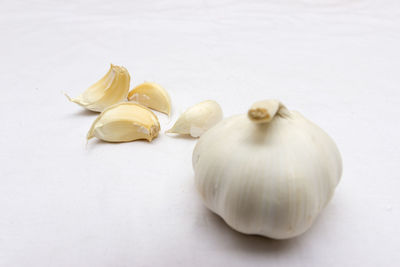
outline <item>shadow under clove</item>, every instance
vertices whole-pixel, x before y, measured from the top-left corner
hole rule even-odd
[[[89,117],[97,116],[101,113],[92,111],[85,109],[83,109],[73,114],[75,116],[82,117],[86,117],[90,116]]]
[[[176,139],[189,140],[198,140],[198,138],[197,137],[193,137],[190,135],[168,133],[164,133],[164,135],[168,136],[168,137]]]

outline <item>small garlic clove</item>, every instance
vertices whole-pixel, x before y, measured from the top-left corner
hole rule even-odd
[[[185,134],[190,135],[193,137],[199,137],[206,131],[217,123],[222,120],[223,116],[222,110],[218,103],[212,100],[208,100],[197,104],[189,108],[180,116],[171,129],[165,132],[170,133]]]
[[[166,114],[169,116],[171,111],[171,103],[170,98],[167,92],[164,88],[157,84],[152,82],[144,82],[133,89],[129,92],[128,96],[128,100],[138,103],[147,107]]]
[[[76,98],[72,98],[65,94],[68,99],[72,102],[84,107],[89,110],[97,112],[101,112],[108,107],[112,105],[120,102],[126,99],[129,91],[130,76],[126,68],[118,66],[111,64],[109,71],[97,82],[91,86],[84,92]]]
[[[135,103],[123,102],[112,106],[103,111],[93,123],[87,135],[88,140],[94,137],[96,137],[104,141],[111,142],[127,142],[141,139],[145,139],[151,142],[158,135],[160,128],[159,121],[153,112],[145,107]]]

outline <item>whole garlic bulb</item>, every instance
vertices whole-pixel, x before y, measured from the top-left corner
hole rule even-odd
[[[256,234],[276,239],[286,239],[302,234],[310,227],[326,204],[329,202],[340,179],[342,171],[342,163],[340,154],[334,142],[324,131],[295,111],[289,111],[277,100],[266,100],[254,104],[246,115],[237,115],[222,121],[201,136],[193,152],[193,166],[195,173],[195,184],[206,206],[225,220],[234,229],[245,234]]]

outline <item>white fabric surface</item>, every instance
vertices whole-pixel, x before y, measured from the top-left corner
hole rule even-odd
[[[87,266],[400,266],[400,171],[399,133],[400,97],[400,2],[396,0],[360,0],[178,1],[4,1],[0,2],[0,79],[1,83],[0,112],[1,129],[0,136],[0,266],[80,267]],[[213,99],[220,103],[226,116],[244,112],[257,99],[278,98],[289,108],[297,110],[328,132],[336,141],[343,155],[344,173],[334,197],[316,223],[306,234],[286,242],[239,234],[227,227],[221,219],[206,210],[194,188],[191,155],[196,139],[168,137],[162,133],[153,143],[137,142],[118,144],[91,141],[85,147],[85,135],[96,115],[85,111],[65,98],[61,92],[76,96],[107,72],[109,62],[127,67],[132,77],[131,87],[145,81],[157,81],[170,92],[174,111],[171,121],[159,114],[162,130],[166,130],[186,107],[206,99]]]

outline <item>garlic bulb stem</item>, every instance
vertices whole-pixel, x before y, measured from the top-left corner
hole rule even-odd
[[[280,101],[276,100],[262,100],[264,101],[259,101],[254,103],[250,108],[248,112],[248,116],[250,120],[256,123],[266,123],[271,121],[277,114],[283,116],[287,116],[291,113],[286,108]]]

